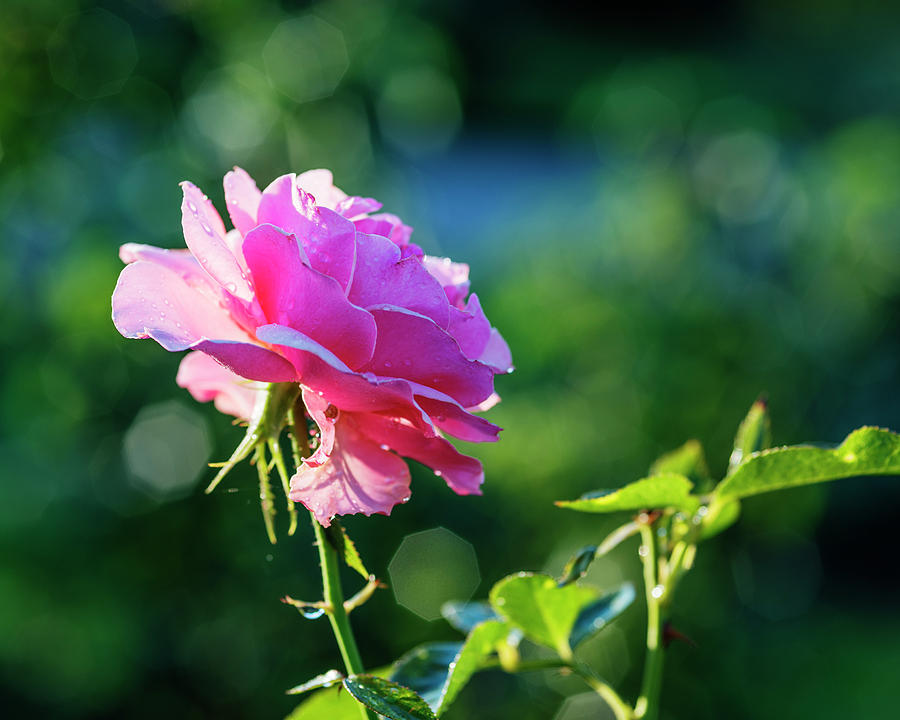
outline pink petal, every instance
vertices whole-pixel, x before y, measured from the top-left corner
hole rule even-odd
[[[470,287],[469,276],[469,265],[462,263],[454,263],[448,258],[439,258],[425,255],[422,262],[426,268],[440,283],[444,289],[451,305],[462,308]]]
[[[364,218],[356,219],[354,223],[359,232],[380,235],[389,239],[400,247],[408,245],[412,232],[412,228],[404,224],[398,216],[388,213],[381,213]]]
[[[232,415],[245,421],[251,417],[254,405],[263,390],[261,386],[253,384],[233,373],[204,352],[193,351],[185,355],[180,364],[176,377],[176,383],[181,387],[187,389],[197,402],[214,401],[215,407],[222,413]]]
[[[469,298],[464,311],[452,306],[448,331],[456,340],[465,356],[472,360],[478,359],[486,347],[491,335],[491,326],[480,305],[477,295],[473,293]]]
[[[289,361],[275,352],[259,345],[245,342],[237,342],[217,340],[202,340],[191,347],[202,351],[213,357],[230,370],[243,378],[264,382],[296,382],[298,379],[296,370]]]
[[[371,314],[351,303],[340,286],[334,279],[311,268],[302,262],[299,248],[295,239],[273,225],[260,225],[245,236],[243,252],[254,279],[256,294],[265,315],[270,323],[289,326],[301,332],[332,352],[351,368],[358,368],[370,360],[375,346],[376,324]]]
[[[120,259],[127,264],[139,261],[146,261],[167,268],[181,277],[188,285],[205,292],[212,297],[219,297],[218,287],[187,249],[166,249],[153,246],[134,243],[128,243],[120,246],[119,255]]]
[[[313,196],[297,187],[294,175],[286,175],[277,179],[266,188],[261,199],[257,219],[260,224],[270,223],[295,236],[305,251],[313,268],[337,280],[345,291],[353,276],[356,258],[355,228],[351,222],[325,207],[317,207]]]
[[[296,184],[306,192],[313,195],[318,206],[335,210],[340,202],[348,196],[333,184],[333,175],[331,171],[326,169],[313,169],[300,174],[296,179]]]
[[[441,430],[460,439],[470,442],[493,442],[497,440],[501,428],[485,419],[475,415],[448,396],[435,390],[416,383],[411,383],[415,399],[418,404],[428,415],[434,424]]]
[[[256,220],[261,194],[256,184],[249,174],[239,167],[236,167],[225,175],[224,182],[225,199],[228,211],[234,227],[242,236],[246,234],[258,224]]]
[[[440,437],[426,438],[414,429],[395,420],[374,414],[355,415],[353,420],[362,434],[372,441],[388,447],[399,455],[411,458],[433,469],[437,475],[443,478],[453,491],[460,495],[481,494],[480,487],[484,479],[483,469],[480,462],[474,458],[461,454],[446,440]]]
[[[350,220],[363,217],[382,208],[381,203],[371,198],[365,198],[357,196],[351,196],[343,199],[333,208],[340,215]]]
[[[371,362],[363,368],[379,375],[405,378],[436,389],[452,397],[465,407],[476,405],[493,392],[493,373],[489,367],[466,359],[455,340],[429,318],[401,308],[384,306],[370,309],[378,326],[377,340]]]
[[[315,452],[305,460],[307,465],[314,467],[324,464],[332,454],[335,438],[335,425],[339,416],[339,411],[320,394],[306,387],[302,387],[302,398],[307,412],[320,429],[319,445]]]
[[[253,293],[244,273],[225,240],[225,228],[219,215],[206,196],[195,186],[188,182],[183,182],[182,225],[187,246],[203,268],[224,288],[231,294],[246,302],[252,302]]]
[[[482,363],[486,364],[496,372],[501,373],[508,373],[512,372],[514,368],[512,362],[511,352],[508,345],[496,328],[491,328],[491,333],[487,345],[478,359]]]
[[[377,513],[388,514],[395,505],[406,502],[409,497],[410,474],[407,465],[395,454],[385,451],[358,431],[351,422],[342,421],[337,425],[333,452],[329,461],[323,465],[314,467],[304,464],[291,480],[291,499],[300,502],[314,513],[318,522],[325,527],[329,526],[334,516],[362,513],[368,516]]]
[[[169,351],[185,350],[206,338],[246,342],[251,340],[223,307],[210,295],[191,286],[176,272],[164,266],[145,261],[138,261],[126,266],[121,272],[112,298],[113,322],[122,335],[131,338],[153,338]]]
[[[352,302],[364,308],[377,305],[388,304],[408,309],[430,318],[443,329],[448,327],[450,306],[440,285],[424,268],[418,258],[401,259],[400,249],[388,239],[380,236],[357,233],[357,266],[348,296]]]
[[[257,328],[257,336],[264,342],[281,347],[285,356],[291,360],[303,385],[321,393],[325,399],[343,411],[356,412],[381,412],[403,418],[426,434],[435,434],[434,427],[414,398],[410,384],[407,380],[391,379],[380,379],[369,373],[364,375],[352,371],[331,352],[298,331],[285,326],[269,325]]]

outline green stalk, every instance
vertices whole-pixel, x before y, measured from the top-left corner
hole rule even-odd
[[[344,600],[339,571],[339,559],[336,551],[325,536],[324,529],[311,512],[310,514],[319,554],[326,611],[348,675],[360,674],[364,672],[364,667],[344,605]],[[298,397],[290,413],[291,438],[295,465],[299,470],[303,457],[310,455],[306,425],[302,402]],[[358,706],[362,720],[377,720],[377,715],[361,702]]]
[[[640,696],[635,705],[634,717],[643,720],[657,720],[659,713],[659,698],[661,689],[664,660],[663,635],[664,622],[662,601],[667,590],[659,583],[657,547],[655,533],[655,524],[642,523],[640,529],[642,540],[642,548],[647,548],[641,557],[643,564],[645,592],[648,613],[647,630],[647,650]]]

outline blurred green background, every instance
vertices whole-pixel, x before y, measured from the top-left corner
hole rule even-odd
[[[151,342],[124,341],[109,322],[109,299],[120,265],[115,250],[124,241],[181,246],[178,181],[191,178],[222,207],[221,176],[238,163],[264,184],[281,173],[329,166],[345,191],[377,197],[416,228],[414,238],[428,251],[471,263],[475,290],[512,347],[518,371],[497,381],[504,400],[489,416],[505,428],[500,444],[471,449],[487,464],[484,498],[460,498],[417,466],[412,501],[388,518],[351,518],[345,523],[374,570],[430,607],[453,596],[485,595],[495,580],[518,569],[558,571],[571,551],[606,534],[609,520],[556,510],[551,501],[638,478],[657,455],[694,436],[703,439],[713,471],[724,471],[734,428],[759,392],[769,392],[776,442],[837,441],[862,423],[900,428],[897,356],[900,343],[900,14],[872,1],[640,3],[586,10],[573,2],[389,1],[266,2],[6,0],[0,9],[0,299],[3,309],[0,409],[0,697],[5,717],[118,718],[283,718],[297,702],[282,691],[339,662],[326,622],[306,622],[278,597],[316,598],[318,573],[308,522],[294,538],[269,547],[261,524],[252,468],[236,470],[226,491],[203,497],[207,461],[225,459],[241,433],[209,406],[198,406],[173,383],[178,360]],[[672,647],[664,687],[667,718],[886,718],[896,712],[900,625],[895,529],[900,488],[893,479],[872,478],[749,500],[740,524],[700,551],[697,568],[680,589],[675,623],[699,645]],[[548,675],[513,678],[496,673],[478,678],[447,718],[605,718],[573,680]],[[382,666],[418,642],[456,637],[443,621],[428,622],[399,604],[389,589],[353,615],[367,665]],[[586,655],[629,697],[636,695],[641,661],[642,609],[634,607],[586,648]],[[634,540],[592,569],[590,579],[605,587],[638,575]],[[412,537],[389,574],[388,566],[406,536],[440,527],[453,531]]]

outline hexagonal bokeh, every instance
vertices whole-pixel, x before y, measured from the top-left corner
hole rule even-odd
[[[263,58],[268,76],[273,87],[297,102],[304,102],[330,96],[336,89],[348,67],[349,61],[346,46],[342,32],[324,20],[311,13],[282,22],[276,27],[263,48]]]
[[[50,38],[47,47],[51,73],[57,84],[81,99],[93,99],[117,93],[131,75],[137,63],[138,55],[136,44],[130,25],[119,17],[103,9],[96,8],[64,19]]]
[[[148,406],[141,410],[124,436],[123,447],[124,457],[131,484],[158,501],[171,500],[188,494],[205,468],[210,454],[210,438],[204,418],[175,400]]]
[[[469,600],[481,581],[476,555],[472,545],[447,529],[439,527],[409,535],[402,541],[388,567],[390,582],[397,602],[424,619],[431,621],[440,618],[440,607],[448,600]]]
[[[615,720],[615,715],[606,703],[596,694],[592,692],[586,692],[568,697],[554,716],[554,720]]]

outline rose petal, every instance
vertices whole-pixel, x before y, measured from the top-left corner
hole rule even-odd
[[[471,360],[479,359],[486,347],[491,335],[491,325],[484,314],[477,296],[474,292],[469,298],[464,310],[451,306],[450,319],[448,331],[456,340],[465,356]]]
[[[398,216],[388,213],[382,213],[355,220],[354,224],[359,232],[374,234],[386,237],[402,248],[408,245],[412,232],[412,228],[404,224]]]
[[[375,513],[388,514],[395,505],[406,502],[409,497],[410,474],[406,463],[395,454],[382,450],[379,445],[362,435],[350,422],[342,421],[337,424],[333,452],[329,461],[323,465],[314,467],[304,464],[291,479],[290,499],[300,502],[312,512],[320,524],[328,528],[334,516],[361,513],[368,516]]]
[[[413,391],[417,403],[428,415],[432,421],[440,430],[460,439],[471,442],[493,442],[497,440],[501,428],[483,418],[474,415],[450,397],[431,388],[412,383]]]
[[[354,415],[353,420],[360,432],[370,440],[386,446],[400,455],[411,458],[433,469],[437,475],[443,478],[450,488],[459,495],[481,494],[480,487],[484,479],[482,464],[474,458],[459,453],[450,442],[440,437],[425,438],[414,429],[395,420],[372,414]]]
[[[295,236],[305,251],[313,268],[337,280],[343,290],[347,288],[353,276],[356,258],[355,228],[351,222],[325,207],[318,207],[313,196],[297,187],[295,175],[285,175],[272,182],[262,194],[257,219],[259,224],[270,223]]]
[[[357,267],[348,295],[349,300],[363,308],[386,304],[408,309],[430,318],[442,328],[448,328],[450,307],[442,287],[425,269],[417,258],[401,259],[400,249],[388,239],[380,236],[357,233]]]
[[[212,400],[216,408],[222,413],[232,415],[245,421],[251,417],[254,405],[264,388],[259,385],[251,383],[235,374],[223,366],[210,356],[202,352],[192,351],[183,357],[176,376],[176,383],[181,387],[187,389],[197,402],[208,402]]]
[[[340,202],[348,196],[333,184],[333,175],[331,171],[326,169],[313,169],[300,174],[296,179],[296,184],[305,191],[313,195],[317,206],[335,210]]]
[[[363,217],[382,208],[381,203],[371,198],[365,198],[357,196],[351,196],[343,199],[332,209],[342,216],[350,220]]]
[[[219,215],[206,196],[195,186],[188,182],[183,182],[182,224],[185,240],[193,255],[210,276],[231,294],[246,302],[252,302],[253,293],[245,275],[225,240],[225,228]]]
[[[477,362],[466,359],[455,340],[429,318],[398,307],[384,306],[370,309],[379,328],[372,361],[363,368],[379,375],[405,378],[441,391],[452,397],[465,407],[476,405],[493,392],[493,374],[490,368]]]
[[[308,465],[314,467],[324,464],[329,458],[332,453],[335,439],[335,425],[339,416],[339,411],[320,394],[306,387],[302,387],[302,396],[304,404],[308,413],[320,429],[319,445],[315,452],[304,461]]]
[[[491,328],[491,332],[487,345],[478,359],[482,363],[486,364],[498,373],[509,373],[513,371],[514,367],[512,363],[511,351],[508,345],[496,328]]]
[[[112,316],[115,326],[123,336],[131,338],[153,338],[169,351],[184,350],[207,338],[246,342],[250,339],[229,314],[215,299],[191,286],[179,275],[169,268],[146,261],[139,261],[128,265],[121,271],[112,299]]]
[[[273,225],[259,225],[245,237],[243,252],[252,274],[261,308],[271,324],[285,325],[296,329],[331,351],[351,368],[359,368],[371,359],[375,347],[376,324],[371,314],[351,303],[335,280],[302,263],[299,249],[295,239]]]
[[[202,340],[191,347],[202,351],[213,357],[229,369],[244,378],[264,382],[294,382],[298,380],[296,369],[289,361],[275,352],[256,344],[216,340]]]
[[[357,412],[381,412],[403,418],[426,434],[435,435],[434,426],[414,398],[410,383],[406,380],[392,379],[380,379],[371,374],[355,373],[331,352],[297,330],[282,325],[268,325],[257,328],[257,337],[264,342],[281,347],[294,366],[303,385],[321,393],[328,401],[344,411]]]
[[[462,263],[456,263],[447,258],[441,258],[424,255],[423,260],[423,265],[440,283],[444,289],[451,305],[462,308],[470,287],[469,277],[469,265]]]
[[[124,263],[129,264],[139,261],[146,261],[166,268],[176,273],[190,286],[203,291],[212,297],[219,297],[218,286],[201,267],[189,250],[183,249],[166,249],[148,245],[133,243],[128,243],[120,246],[119,257]]]
[[[261,193],[253,179],[242,168],[236,167],[225,175],[224,182],[224,190],[227,209],[235,229],[243,236],[247,234],[257,223],[256,218],[261,197]]]

